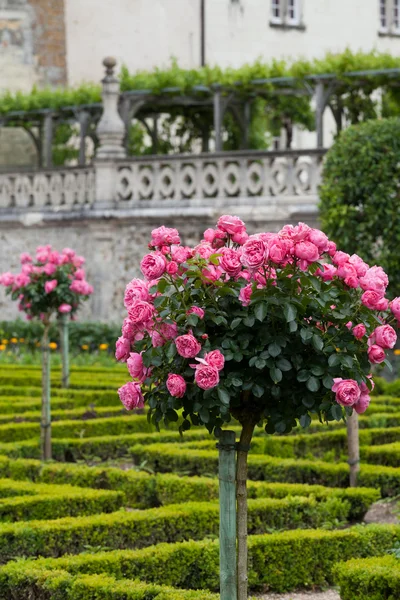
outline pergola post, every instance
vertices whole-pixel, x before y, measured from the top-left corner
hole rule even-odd
[[[317,148],[323,148],[323,118],[325,106],[325,90],[323,82],[318,82],[315,89],[316,107],[315,116],[317,139]]]
[[[86,111],[80,111],[78,117],[80,128],[80,140],[78,162],[79,166],[84,166],[86,163],[86,136],[87,136],[90,117],[89,113]]]
[[[218,152],[222,151],[222,121],[223,113],[222,104],[221,91],[220,87],[215,87],[214,96],[214,121],[215,143],[215,151]]]
[[[53,112],[49,112],[45,114],[43,128],[42,155],[43,167],[48,168],[53,166],[52,148],[53,138]]]

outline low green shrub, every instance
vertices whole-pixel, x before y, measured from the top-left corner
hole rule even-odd
[[[1,479],[0,484],[0,522],[24,521],[38,519],[56,519],[60,517],[90,515],[104,512],[109,513],[120,509],[125,499],[124,493],[118,491],[98,490],[75,487],[68,485],[56,485],[36,484],[29,482],[13,481]]]
[[[369,463],[382,465],[396,467],[400,467],[400,442],[395,443],[391,443],[378,446],[368,447],[370,446],[361,447],[360,452],[362,459]]]
[[[334,531],[314,530],[296,530],[249,537],[249,582],[252,590],[268,589],[278,592],[286,592],[294,589],[322,587],[333,583],[332,569],[337,561],[354,557],[375,556],[387,552],[400,537],[399,526],[369,525]],[[120,550],[108,552],[88,553],[54,559],[27,560],[9,563],[0,569],[0,594],[2,598],[19,598],[18,593],[25,592],[26,587],[21,587],[21,581],[26,582],[34,570],[45,573],[42,580],[53,570],[64,570],[73,576],[100,573],[120,579],[126,578],[130,579],[137,578],[155,584],[159,583],[192,589],[203,588],[217,592],[219,583],[218,541],[205,540],[167,544],[161,544],[139,550]]]
[[[102,376],[98,373],[94,372],[75,373],[71,372],[70,383],[70,388],[75,389],[115,389],[125,383],[129,375],[118,370],[114,373],[112,369],[108,372],[103,371]],[[15,374],[10,369],[0,372],[0,386],[13,386],[19,388],[27,385],[30,387],[39,387],[41,383],[41,375],[39,371],[21,371]],[[56,372],[52,372],[51,377],[51,385],[57,388],[61,387],[61,378],[60,374]]]
[[[342,562],[336,565],[333,570],[335,580],[340,587],[340,596],[342,600],[397,600],[400,596],[400,560],[393,556],[385,556],[374,558],[357,558],[346,562]]]
[[[73,518],[68,517],[49,521],[29,521],[0,525],[0,562],[4,563],[16,556],[59,556],[65,553],[75,554],[84,551],[87,545],[107,546],[113,549],[134,548],[142,548],[159,542],[175,542],[187,539],[201,539],[205,537],[218,535],[219,517],[219,503],[178,503],[164,507],[132,512],[118,511],[113,513]],[[283,499],[263,498],[249,500],[249,513],[248,524],[249,534],[264,533],[273,529],[288,529],[300,527],[316,527],[327,524],[331,526],[346,521],[350,512],[350,503],[339,498],[329,497],[324,501],[318,502],[312,497],[307,498],[291,496]]]
[[[109,406],[93,408],[84,407],[80,408],[60,409],[52,410],[51,416],[52,422],[68,420],[79,420],[84,421],[99,418],[121,416],[132,416],[121,406]],[[0,411],[0,425],[10,423],[34,422],[36,423],[40,421],[40,412],[36,410],[19,413],[18,408],[14,404],[14,412],[2,414]]]
[[[219,596],[206,591],[200,591],[180,590],[162,585],[148,584],[135,580],[120,580],[104,575],[78,575],[74,576],[65,571],[48,571],[38,569],[33,565],[29,570],[22,572],[16,570],[6,575],[2,584],[4,600],[19,598],[28,598],[38,600],[95,600],[99,599],[110,600],[218,600]]]
[[[93,405],[98,406],[121,405],[116,389],[110,390],[77,390],[56,388],[52,390],[52,406],[59,408],[73,408]],[[24,410],[31,410],[40,409],[41,395],[41,387],[26,387],[0,386],[0,413],[6,413],[15,411],[15,402],[19,411],[23,410],[25,405],[28,407]],[[33,402],[37,403],[34,406]]]

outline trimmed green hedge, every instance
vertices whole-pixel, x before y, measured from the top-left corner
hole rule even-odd
[[[371,447],[366,446],[361,448],[360,452],[362,459],[370,463],[395,467],[400,467],[400,442],[397,443],[384,444],[379,446]]]
[[[13,482],[0,480],[0,522],[7,522],[54,519],[65,517],[70,517],[96,514],[101,513],[111,513],[121,508],[125,499],[124,493],[118,491],[98,490],[75,487],[67,485],[55,485],[35,484],[24,482]],[[13,490],[16,497],[7,497],[2,494],[10,495]]]
[[[308,587],[322,587],[333,583],[332,571],[335,563],[353,557],[375,556],[387,552],[400,538],[400,526],[369,525],[355,527],[340,531],[308,530],[296,530],[249,537],[249,583],[251,589],[268,589],[279,592]],[[88,553],[56,559],[45,559],[21,561],[10,563],[0,569],[0,597],[22,597],[27,587],[21,587],[21,581],[28,581],[32,572],[37,569],[48,575],[52,569],[64,569],[74,576],[84,573],[112,575],[118,579],[138,577],[149,582],[189,588],[206,588],[212,591],[219,589],[218,541],[204,540],[170,544],[162,544],[139,550],[122,550],[92,554]],[[105,598],[101,594],[95,598]]]
[[[126,416],[133,417],[124,408],[120,403],[120,406],[109,406],[93,408],[86,407],[65,409],[60,409],[52,410],[51,415],[52,422],[63,420],[77,420],[84,421],[99,418],[121,416]],[[0,425],[25,422],[40,422],[41,413],[36,410],[19,413],[18,407],[14,405],[14,412],[7,414],[0,413]]]
[[[73,576],[65,571],[51,571],[39,570],[33,566],[24,572],[15,571],[10,575],[6,583],[2,586],[4,590],[3,599],[28,598],[38,600],[100,600],[160,600],[218,600],[219,596],[205,591],[198,591],[180,590],[169,587],[129,580],[120,580],[102,575],[81,575]]]
[[[75,554],[84,551],[86,545],[107,546],[114,549],[133,548],[140,548],[161,542],[175,542],[187,539],[200,539],[212,535],[218,535],[219,515],[219,507],[217,503],[187,503],[133,512],[120,511],[109,514],[105,514],[75,518],[68,517],[50,521],[29,521],[0,525],[0,562],[4,563],[16,556],[59,556],[66,553]],[[249,512],[248,525],[249,533],[264,533],[272,529],[288,529],[301,527],[317,527],[327,523],[331,525],[346,520],[350,513],[350,503],[339,498],[329,497],[324,501],[318,502],[312,497],[308,498],[293,496],[282,499],[264,498],[249,500]]]
[[[400,597],[400,560],[393,556],[386,556],[382,557],[374,558],[355,559],[335,565],[334,570],[334,574],[335,580],[340,587],[340,596],[342,600],[398,600]]]
[[[345,463],[331,463],[301,459],[288,459],[259,455],[249,455],[249,478],[258,481],[317,484],[332,487],[347,487],[349,483],[349,466]],[[134,459],[141,463],[146,460],[147,466],[159,472],[183,471],[190,475],[217,474],[218,453],[211,451],[177,449],[174,445],[161,445],[155,444],[147,446],[136,445],[131,450]],[[372,465],[362,464],[358,479],[359,485],[380,489],[383,497],[390,496],[397,496],[400,492],[400,468],[386,467],[377,468]]]
[[[56,388],[52,390],[51,394],[52,398],[52,406],[63,408],[62,402],[68,403],[64,408],[75,408],[81,406],[87,406],[93,404],[97,406],[107,406],[120,403],[116,388],[112,390],[77,390]],[[33,402],[36,402],[38,409],[40,409],[41,395],[41,387],[28,387],[0,386],[0,413],[13,412],[7,409],[11,406],[14,410],[13,404],[17,402],[18,408],[22,408],[24,404],[30,407],[26,410],[34,410]]]
[[[121,386],[129,379],[129,375],[119,372],[115,373],[111,370],[108,372],[103,371],[102,376],[98,373],[94,372],[78,373],[71,373],[70,382],[70,387],[77,389],[115,389]],[[27,385],[30,387],[39,387],[41,384],[41,376],[39,372],[21,371],[14,375],[9,369],[4,372],[0,372],[0,387],[7,386],[11,386],[21,388]],[[60,373],[56,373],[52,372],[51,377],[51,383],[52,387],[61,387],[61,380]]]

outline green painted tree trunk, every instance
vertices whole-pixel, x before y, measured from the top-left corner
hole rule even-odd
[[[235,432],[231,431],[223,431],[219,439],[218,447],[219,451],[219,492],[220,514],[220,533],[219,537],[220,545],[220,596],[221,600],[237,600],[237,570],[236,547],[236,465]]]
[[[69,388],[70,378],[69,355],[69,320],[68,315],[62,314],[59,319],[59,326],[61,347],[62,365],[62,384],[61,384],[63,388]]]
[[[43,460],[50,460],[52,457],[51,442],[51,420],[50,397],[50,361],[49,338],[49,323],[45,323],[45,327],[42,340],[42,404],[41,427],[41,454]]]

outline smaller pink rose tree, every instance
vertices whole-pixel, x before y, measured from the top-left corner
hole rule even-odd
[[[68,359],[68,319],[73,318],[77,312],[83,301],[87,300],[93,291],[92,287],[85,279],[85,273],[82,267],[85,261],[72,250],[66,247],[60,254],[49,245],[38,247],[34,257],[27,253],[23,253],[20,258],[22,267],[21,272],[15,275],[7,272],[0,275],[0,284],[6,287],[6,292],[13,300],[18,301],[18,309],[25,313],[28,320],[41,320],[44,326],[42,345],[42,418],[41,422],[42,454],[43,459],[51,459],[51,426],[50,403],[50,362],[48,333],[51,320],[55,315],[58,319],[60,324],[63,355],[63,383],[67,387],[69,374]]]
[[[196,247],[182,246],[176,229],[160,227],[152,232],[149,252],[139,264],[145,279],[134,279],[127,285],[124,302],[127,313],[116,349],[117,360],[126,361],[133,380],[119,390],[121,401],[127,409],[149,407],[149,418],[155,426],[182,418],[181,432],[199,424],[218,436],[233,417],[242,427],[237,453],[238,573],[237,598],[247,599],[247,510],[246,500],[247,454],[255,427],[264,424],[267,433],[289,433],[295,426],[309,427],[313,417],[325,422],[355,419],[368,408],[372,388],[371,365],[386,362],[386,353],[397,341],[393,327],[400,319],[400,298],[390,301],[385,297],[389,278],[379,266],[369,266],[358,256],[339,251],[323,232],[301,223],[284,227],[277,233],[264,232],[248,236],[245,225],[238,217],[223,215],[214,229],[207,229]]]

